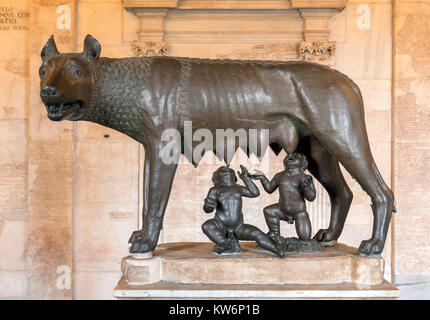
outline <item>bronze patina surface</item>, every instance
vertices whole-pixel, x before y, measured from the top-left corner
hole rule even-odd
[[[244,219],[242,211],[242,197],[247,197],[254,198],[260,195],[259,190],[252,180],[248,171],[245,167],[241,166],[241,171],[237,173],[246,186],[237,185],[237,179],[233,169],[224,166],[217,169],[214,173],[212,178],[214,185],[209,191],[204,203],[203,209],[207,213],[215,212],[214,218],[207,220],[202,226],[203,232],[215,243],[214,252],[219,254],[226,253],[240,253],[239,240],[256,241],[260,247],[276,254],[283,259],[284,253],[281,247],[278,243],[272,242],[271,238],[255,226],[244,223]]]
[[[145,147],[145,163],[143,229],[134,232],[130,239],[132,252],[152,252],[156,247],[177,164],[165,164],[160,158],[160,152],[163,146],[161,135],[165,129],[174,128],[184,134],[183,121],[192,121],[193,129],[205,128],[214,132],[218,129],[270,129],[269,146],[278,154],[283,147],[289,155],[295,152],[303,153],[308,159],[308,170],[326,188],[331,200],[331,219],[328,229],[318,231],[315,239],[327,242],[337,239],[341,234],[353,196],[339,168],[340,162],[371,197],[374,218],[372,238],[361,243],[358,253],[362,255],[379,255],[383,250],[394,204],[393,194],[380,175],[370,150],[365,124],[363,102],[359,88],[350,78],[335,70],[315,63],[296,62],[221,60],[169,57],[152,57],[112,59],[100,57],[101,47],[97,40],[89,35],[84,39],[84,52],[63,54],[58,52],[52,36],[42,50],[41,83],[41,97],[51,120],[82,120],[91,121],[119,131],[140,142]],[[228,164],[231,159],[224,158]]]

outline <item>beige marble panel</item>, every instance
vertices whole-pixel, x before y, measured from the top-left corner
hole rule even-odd
[[[373,221],[373,216],[372,211],[370,205],[370,197],[367,202],[367,203],[362,204],[360,203],[356,203],[356,201],[353,201],[348,216],[346,220],[346,224],[352,227],[357,226],[358,228],[361,226],[371,226]]]
[[[395,122],[395,165],[394,169],[395,187],[397,198],[396,230],[395,263],[396,274],[408,275],[429,274],[430,270],[429,260],[430,254],[427,242],[430,219],[427,210],[423,204],[430,200],[428,164],[430,157],[430,149],[428,129],[429,111],[428,93],[430,89],[429,75],[430,52],[428,48],[428,36],[430,29],[430,4],[426,1],[396,1],[395,6],[396,14],[394,23],[396,40],[395,47],[395,85],[394,94],[395,112],[394,116]]]
[[[26,269],[26,258],[27,228],[27,224],[25,221],[7,220],[0,222],[0,250],[2,258],[0,260],[0,270],[21,271]]]
[[[25,162],[26,150],[25,122],[26,120],[0,120],[0,164],[22,164]]]
[[[81,300],[107,300],[114,299],[113,294],[113,289],[118,281],[121,277],[121,273],[118,268],[119,272],[76,272],[74,275],[74,282],[75,286],[74,295],[74,299]]]
[[[428,128],[429,109],[428,104],[423,100],[426,95],[428,95],[428,89],[430,86],[430,80],[421,79],[423,80],[412,80],[408,81],[409,85],[409,91],[403,95],[396,96],[396,103],[399,107],[396,110],[396,121],[395,125],[396,131],[396,141],[403,142],[414,142],[419,141],[423,143],[429,141],[430,135]],[[418,104],[419,100],[422,104]]]
[[[18,14],[28,13],[28,1],[17,1],[5,0],[1,2],[0,41],[0,190],[0,299],[15,298],[19,299],[25,297],[27,293],[26,251],[27,247],[27,191],[26,146],[25,118],[26,84],[28,73],[28,68],[26,47],[27,29],[29,25],[29,17],[18,17]]]
[[[25,91],[26,76],[27,70],[25,59],[17,60],[19,59],[3,59],[3,54],[0,53],[1,60],[0,61],[0,84],[1,82],[0,91],[0,119],[24,119],[25,115],[25,95],[21,93]],[[18,51],[25,51],[24,43],[16,42],[22,44]],[[1,43],[8,43],[6,40],[3,42],[0,40]]]
[[[114,272],[120,270],[120,257],[127,254],[129,246],[128,240],[132,232],[137,229],[137,201],[124,202],[100,201],[98,202],[78,202],[75,209],[74,242],[75,269],[77,272],[98,271],[110,271]]]
[[[336,68],[348,75],[353,79],[378,79],[391,80],[391,3],[374,3],[362,2],[360,3],[351,3],[345,8],[347,25],[346,30],[347,39],[345,43],[339,43],[336,48]],[[371,10],[371,25],[370,29],[359,29],[357,26],[357,20],[361,14],[357,12],[357,7],[362,4],[367,4]]]
[[[27,286],[27,275],[25,271],[0,271],[0,299],[17,299],[22,298],[26,296]]]
[[[429,177],[428,168],[428,164],[430,160],[430,142],[424,142],[415,144],[409,141],[405,142],[396,142],[396,165],[394,174],[396,187],[397,203],[399,208],[403,208],[404,206],[417,208],[415,209],[420,211],[425,203],[430,200],[430,192],[428,186]],[[398,220],[399,218],[399,223],[407,223],[408,214],[407,211],[403,212],[403,210],[399,209]],[[411,227],[411,232],[415,233],[415,226]],[[405,220],[401,220],[403,216]]]
[[[97,141],[79,142],[77,148],[77,187],[76,200],[89,202],[94,201],[114,202],[123,201],[133,201],[137,202],[138,196],[138,162],[139,160],[137,143],[130,139],[122,141]]]
[[[90,34],[96,38],[102,44],[102,56],[106,55],[104,51],[105,46],[113,45],[117,45],[122,42],[122,20],[123,10],[121,1],[98,1],[94,2],[90,1],[78,1],[77,8],[77,18],[79,22],[77,30],[78,38],[78,44],[79,52],[83,47],[83,40],[87,34]]]
[[[4,219],[11,220],[25,220],[27,215],[27,172],[25,164],[0,164],[0,220]]]
[[[56,285],[58,276],[57,268],[64,265],[72,269],[72,219],[73,163],[72,147],[71,140],[69,139],[64,141],[47,143],[43,141],[32,141],[29,151],[30,156],[29,161],[30,170],[29,175],[30,180],[29,189],[28,245],[29,269],[28,296],[33,298],[54,299],[71,298],[71,290],[60,289]]]
[[[25,43],[26,33],[25,29],[29,27],[30,19],[26,14],[24,18],[22,13],[29,13],[28,1],[24,0],[19,1],[9,0],[2,0],[1,5],[3,9],[2,12],[2,21],[0,21],[0,45],[0,61],[4,62],[0,64],[8,69],[7,65],[12,62],[16,68],[17,65],[19,70],[23,67],[18,64],[24,61],[26,56]]]
[[[342,235],[339,237],[338,242],[341,243],[349,243],[347,244],[353,247],[358,248],[363,240],[366,240],[371,238],[372,233],[372,229],[367,225],[351,225],[346,223],[344,227]]]
[[[329,39],[327,40],[332,41],[336,41],[337,45],[346,43],[347,39],[347,9],[346,11],[345,9],[340,12],[335,12],[328,22],[328,28],[330,32]]]
[[[407,275],[415,275],[420,274],[425,275],[430,273],[430,267],[428,262],[428,258],[430,254],[430,250],[428,244],[428,231],[430,227],[430,224],[428,216],[428,210],[425,208],[420,208],[415,205],[407,205],[399,204],[399,214],[396,215],[396,261],[395,265],[396,269],[396,274]]]

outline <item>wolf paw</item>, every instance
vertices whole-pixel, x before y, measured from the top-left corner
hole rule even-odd
[[[150,241],[146,240],[143,235],[143,230],[138,230],[133,232],[128,242],[129,243],[131,243],[130,250],[129,248],[130,253],[145,253],[153,251],[155,249],[156,245]]]
[[[335,240],[337,240],[337,238],[334,232],[329,229],[320,229],[313,238],[315,240],[319,242],[329,242]]]
[[[383,249],[384,245],[383,241],[382,241],[378,239],[371,239],[363,241],[362,241],[357,254],[360,256],[379,257]]]

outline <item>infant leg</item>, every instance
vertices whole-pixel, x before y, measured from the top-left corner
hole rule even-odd
[[[209,219],[211,220],[207,220],[202,226],[202,229],[205,235],[212,241],[216,244],[222,247],[227,248],[231,245],[230,244],[226,236],[226,233],[224,229],[217,220],[213,219]]]
[[[296,225],[296,230],[298,237],[302,240],[310,240],[311,236],[311,224],[308,213],[306,212],[300,212],[294,217]]]
[[[251,225],[243,224],[235,231],[235,233],[239,240],[252,241],[256,241],[258,245],[262,248],[272,252],[282,258],[284,257],[284,252],[274,244],[274,243],[266,234],[256,227]]]
[[[270,231],[269,234],[271,234],[274,238],[278,239],[280,236],[280,218],[282,214],[282,212],[279,204],[274,204],[267,207],[265,207],[263,211],[264,213],[266,223]]]

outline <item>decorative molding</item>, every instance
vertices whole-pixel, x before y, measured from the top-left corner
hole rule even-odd
[[[143,8],[174,8],[178,7],[178,2],[179,4],[180,0],[159,0],[155,1],[151,0],[123,0],[124,6],[126,9]]]
[[[297,44],[298,48],[298,56],[301,60],[317,62],[328,65],[335,65],[335,59],[336,43],[329,41],[330,32],[328,23],[331,18],[336,12],[334,9],[306,9],[299,9],[300,14],[303,19],[303,41]]]
[[[334,64],[334,59],[336,48],[336,42],[322,42],[318,41],[310,42],[302,41],[298,46],[298,54],[300,59],[302,60],[323,63],[323,64],[332,65]]]
[[[304,24],[303,29],[303,35],[304,41],[328,41],[330,33],[329,27],[328,23],[331,17],[337,12],[331,9],[299,9],[300,14],[303,19]]]
[[[168,54],[169,47],[168,43],[164,41],[164,22],[168,9],[163,8],[151,9],[134,8],[133,11],[139,20],[139,29],[136,31],[138,40],[132,42],[131,49],[134,55],[138,57],[160,55],[164,56]]]
[[[291,8],[298,9],[310,8],[315,9],[335,9],[339,11],[342,11],[346,6],[349,0],[290,0],[291,6]]]
[[[132,50],[134,56],[138,57],[149,56],[164,56],[168,55],[169,46],[168,43],[164,42],[144,41],[134,41],[132,44],[131,50]]]
[[[239,43],[237,42],[246,43],[256,43],[260,44],[269,43],[291,43],[295,44],[302,39],[301,38],[300,33],[275,33],[269,34],[266,32],[224,32],[222,33],[214,31],[215,32],[169,32],[164,35],[164,40],[168,42],[193,43]]]
[[[164,21],[167,15],[168,9],[133,9],[134,13],[139,20],[139,28],[137,32],[138,37],[139,41],[163,41],[164,35]]]
[[[335,9],[339,11],[343,10],[348,2],[348,0],[266,0],[213,0],[123,0],[124,6],[126,9],[139,8],[164,8],[187,9],[192,9],[209,10],[213,9],[222,10],[239,10],[243,9],[248,10],[282,10],[291,9],[314,8],[318,8]]]
[[[246,43],[287,43],[295,45],[298,49],[297,59],[301,59],[328,64],[334,64],[334,58],[336,46],[335,42],[329,42],[330,31],[328,22],[334,14],[344,9],[349,0],[269,0],[265,1],[247,0],[123,0],[124,8],[129,11],[134,13],[139,20],[139,28],[137,32],[137,41],[132,42],[132,49],[135,56],[160,55],[168,55],[169,42],[191,42],[206,43],[233,42],[240,41]],[[297,37],[292,31],[280,32],[269,32],[262,28],[253,28],[249,31],[217,28],[213,30],[209,28],[202,30],[194,30],[192,26],[183,30],[170,29],[166,32],[165,27],[166,17],[171,17],[170,23],[182,20],[189,16],[189,19],[198,21],[202,15],[211,15],[212,9],[215,16],[219,16],[222,10],[229,10],[230,14],[221,19],[233,18],[231,11],[236,12],[240,15],[246,14],[236,10],[250,10],[249,15],[255,15],[261,21],[263,16],[269,19],[267,10],[282,12],[288,11],[303,21],[302,40],[299,31]],[[206,11],[194,11],[189,9],[200,10]]]

